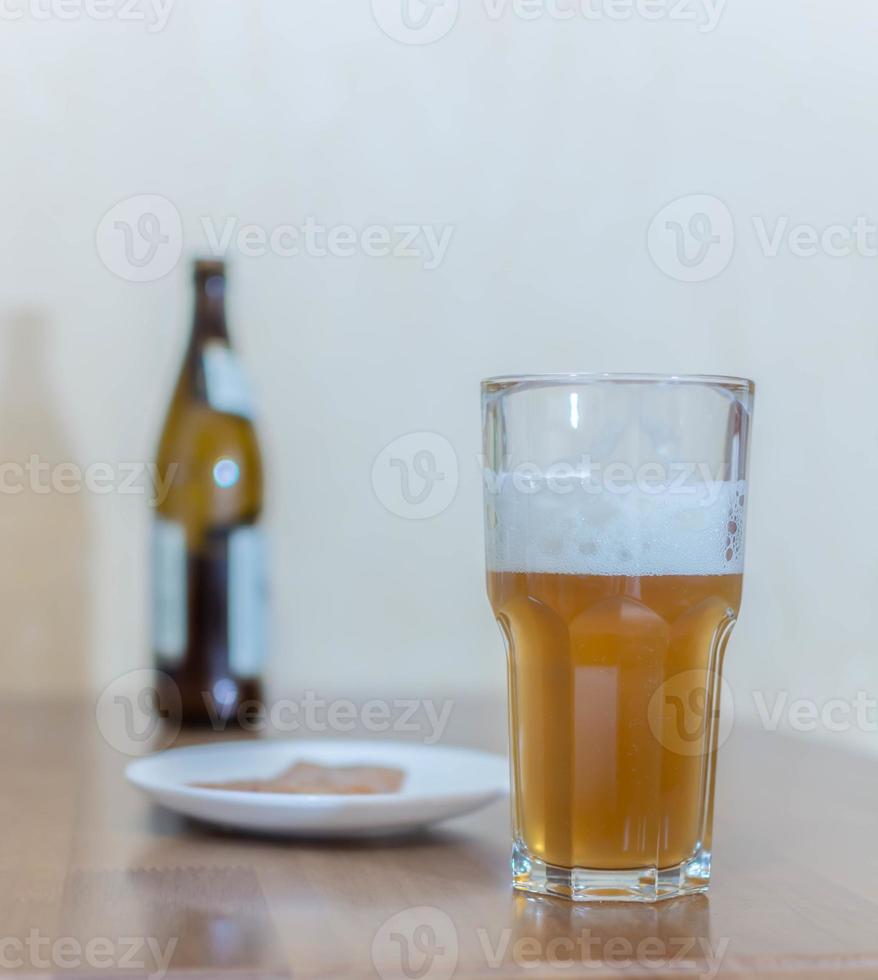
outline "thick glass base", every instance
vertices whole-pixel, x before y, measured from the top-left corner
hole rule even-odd
[[[699,848],[690,859],[673,867],[663,868],[650,867],[620,870],[605,870],[581,868],[567,868],[551,865],[530,856],[526,848],[519,840],[513,844],[512,860],[513,884],[515,889],[531,893],[555,896],[578,902],[655,902],[707,891],[710,878],[710,853]]]

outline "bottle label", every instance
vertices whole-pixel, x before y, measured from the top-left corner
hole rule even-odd
[[[202,357],[208,402],[216,411],[252,419],[253,411],[251,391],[235,353],[223,343],[209,342],[203,348]]]
[[[230,669],[233,675],[240,678],[257,677],[261,672],[267,648],[267,596],[266,551],[263,532],[258,527],[242,527],[231,531],[228,542],[228,636]]]
[[[179,664],[185,653],[188,624],[187,619],[187,562],[185,529],[182,524],[156,516],[153,523],[152,554],[153,581],[152,585],[154,649],[162,665],[171,666]]]

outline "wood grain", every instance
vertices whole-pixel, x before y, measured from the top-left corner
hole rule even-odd
[[[0,727],[3,788],[0,804],[0,970],[21,976],[170,977],[423,978],[427,980],[555,976],[622,977],[878,977],[878,763],[794,738],[737,728],[722,750],[719,765],[715,873],[710,894],[652,906],[584,906],[514,894],[509,887],[507,805],[503,803],[415,836],[362,843],[309,843],[241,837],[205,827],[154,808],[123,781],[128,758],[98,733],[93,704],[2,705]],[[498,750],[504,744],[505,716],[503,705],[457,701],[444,741]],[[84,960],[89,942],[106,951],[104,963],[91,971]],[[45,963],[54,943],[62,943],[63,963]],[[66,967],[77,944],[83,953],[78,968]],[[35,955],[25,944],[35,934],[43,943]],[[137,954],[122,949],[136,939]]]

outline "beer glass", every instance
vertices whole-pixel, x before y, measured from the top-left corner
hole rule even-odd
[[[482,384],[488,593],[508,650],[514,887],[578,900],[653,901],[706,890],[710,879],[714,784],[723,655],[739,609],[742,585],[748,444],[754,385],[748,380],[722,376],[569,375],[492,378]]]

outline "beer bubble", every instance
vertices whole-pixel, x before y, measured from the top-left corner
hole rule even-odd
[[[632,485],[623,492],[578,490],[569,494],[554,493],[547,478],[532,474],[526,494],[502,474],[498,480],[499,492],[493,496],[487,522],[487,543],[489,570],[498,571],[615,576],[740,574],[743,566],[743,552],[745,483],[741,482],[716,482],[701,493],[680,493],[668,488],[656,493]],[[528,527],[528,534],[515,533]]]

